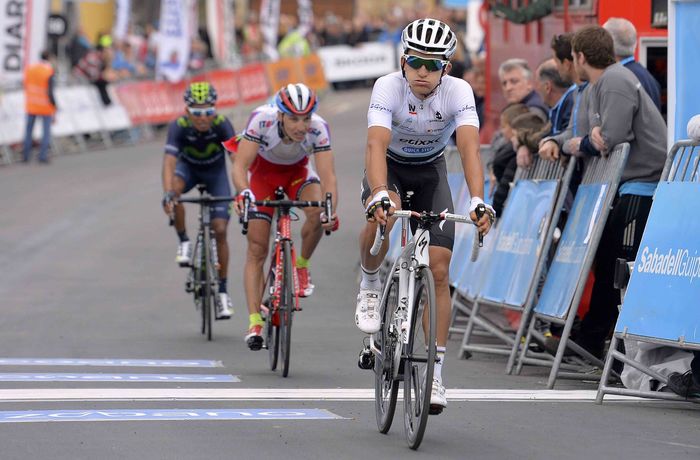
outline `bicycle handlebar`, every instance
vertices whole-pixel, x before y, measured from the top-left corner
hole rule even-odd
[[[476,225],[469,216],[443,212],[432,216],[433,221],[451,221],[463,223],[470,223]],[[385,237],[385,225],[379,225],[377,229],[372,247],[370,249],[370,255],[375,256],[378,254]],[[400,218],[407,219],[412,218],[421,219],[432,214],[430,213],[421,213],[409,210],[397,210],[388,218]],[[476,210],[477,218],[480,219],[486,211],[484,205],[478,205]],[[479,231],[479,247],[483,247],[483,235]]]
[[[246,192],[243,198],[243,211],[240,218],[240,222],[242,226],[242,234],[247,235],[249,219],[249,210],[251,205],[264,207],[283,208],[290,208],[295,207],[299,208],[312,207],[317,207],[324,208],[327,217],[323,224],[332,216],[332,195],[330,192],[326,193],[325,201],[299,200],[258,200],[254,201],[250,200],[250,195]],[[330,235],[330,230],[326,230],[326,235]]]

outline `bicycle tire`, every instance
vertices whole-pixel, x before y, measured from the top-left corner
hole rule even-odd
[[[213,299],[214,301],[215,290],[213,290],[212,282],[214,269],[213,265],[211,249],[212,240],[211,235],[207,232],[204,233],[203,247],[204,259],[203,257],[204,266],[202,271],[204,279],[203,304],[202,302],[204,322],[206,331],[207,340],[212,341],[212,316],[214,305]]]
[[[427,267],[420,267],[415,276],[415,295],[408,341],[405,351],[404,374],[404,421],[406,436],[410,448],[416,450],[420,445],[424,435],[430,410],[430,400],[436,352],[435,336],[436,332],[436,309],[434,280],[431,270]],[[426,312],[426,301],[428,308]]]
[[[273,313],[271,309],[270,314],[266,319],[266,342],[268,349],[268,354],[270,370],[274,371],[277,369],[279,353],[279,345],[280,327],[273,325]]]
[[[389,285],[385,287],[380,307],[381,323],[380,331],[374,335],[374,346],[379,350],[379,354],[375,353],[374,369],[375,377],[375,413],[379,432],[385,434],[389,432],[394,418],[398,394],[399,382],[394,376],[394,372],[400,361],[400,347],[398,360],[396,354],[396,345],[400,343],[400,338],[393,327],[398,298],[397,294],[398,286],[398,280],[393,275],[387,278]]]
[[[200,324],[200,331],[202,335],[206,334],[206,320],[204,304],[204,289],[203,287],[206,281],[205,273],[202,268],[201,245],[201,237],[198,235],[193,252],[193,269],[193,294],[195,306],[199,311],[201,321]]]
[[[283,274],[279,308],[280,332],[279,338],[282,363],[282,376],[287,377],[289,372],[291,349],[291,331],[294,308],[294,303],[295,297],[294,292],[293,271],[293,262],[291,259],[291,243],[288,241],[282,241],[283,265]]]

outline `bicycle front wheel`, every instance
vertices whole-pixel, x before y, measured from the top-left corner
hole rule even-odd
[[[408,343],[405,349],[404,376],[404,424],[408,443],[411,449],[417,449],[422,441],[425,430],[430,409],[430,402],[432,383],[436,354],[436,306],[434,281],[432,273],[428,267],[423,267],[416,273],[415,284],[415,295],[411,318],[411,328],[409,332]]]
[[[203,251],[204,255],[203,261],[202,274],[204,278],[203,282],[204,286],[202,303],[204,327],[206,331],[207,340],[212,341],[212,323],[213,309],[215,308],[216,284],[217,276],[214,264],[212,244],[215,244],[214,240],[209,232],[205,232],[204,237]]]
[[[294,265],[291,256],[291,243],[288,241],[282,241],[283,266],[283,270],[279,309],[279,336],[282,365],[282,373],[283,377],[287,377],[289,372],[291,349],[291,334],[292,322],[295,305],[294,306],[295,297],[294,292],[293,269]]]
[[[385,289],[380,308],[381,322],[381,329],[373,336],[374,344],[376,349],[374,359],[375,387],[375,411],[378,429],[381,433],[386,434],[390,430],[396,407],[399,383],[395,376],[400,360],[401,345],[400,336],[395,324],[395,314],[398,302],[398,281],[394,276],[390,276],[387,281],[388,285]]]

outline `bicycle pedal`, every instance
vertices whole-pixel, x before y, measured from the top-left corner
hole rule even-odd
[[[429,415],[438,415],[442,413],[444,409],[444,407],[439,405],[435,405],[431,404],[429,410]]]

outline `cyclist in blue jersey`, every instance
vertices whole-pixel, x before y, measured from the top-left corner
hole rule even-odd
[[[183,94],[187,112],[169,124],[162,171],[162,181],[164,194],[162,204],[167,215],[174,215],[174,225],[180,242],[177,250],[176,261],[180,266],[189,266],[192,261],[192,247],[186,231],[184,205],[177,203],[177,198],[199,184],[204,184],[208,193],[214,196],[231,196],[231,191],[226,166],[226,151],[222,143],[234,137],[235,133],[233,126],[225,116],[217,114],[215,106],[217,94],[213,86],[207,82],[197,82],[189,85]],[[229,251],[226,235],[230,211],[229,203],[222,202],[212,206],[212,229],[214,230],[220,264],[219,271],[219,293],[216,304],[216,319],[229,319],[232,313],[231,302],[227,292],[227,274]]]

